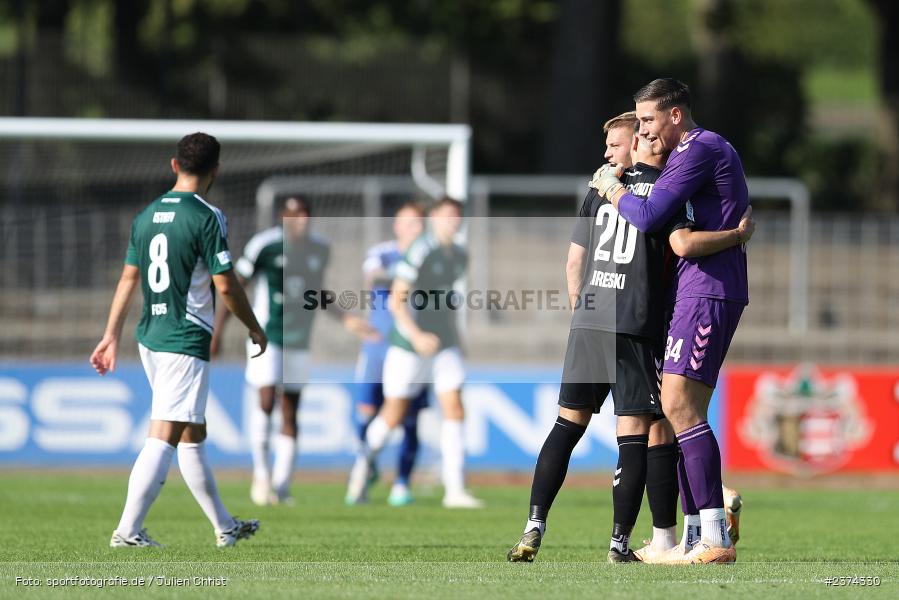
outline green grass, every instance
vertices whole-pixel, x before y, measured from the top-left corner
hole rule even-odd
[[[161,550],[109,549],[107,543],[121,510],[126,484],[126,475],[0,472],[0,597],[92,597],[99,592],[89,587],[49,589],[46,578],[81,577],[227,577],[227,587],[213,588],[193,586],[178,589],[154,585],[141,589],[105,589],[102,594],[198,597],[406,598],[487,597],[576,598],[656,598],[724,596],[733,597],[899,597],[899,524],[895,515],[899,491],[742,489],[746,505],[738,563],[732,566],[663,567],[646,565],[610,565],[603,563],[612,516],[609,489],[564,488],[556,502],[541,554],[534,564],[506,564],[505,552],[519,536],[527,508],[528,490],[520,487],[493,487],[476,489],[490,503],[487,510],[466,512],[442,510],[437,493],[420,490],[416,505],[395,509],[384,505],[386,492],[380,485],[369,506],[348,508],[342,504],[343,486],[330,484],[297,485],[295,508],[250,506],[246,482],[224,478],[220,483],[225,501],[237,515],[260,517],[263,526],[255,538],[226,550],[215,549],[210,526],[174,472],[146,522],[151,534],[168,547]],[[827,576],[880,576],[879,588],[829,587],[822,582]],[[37,577],[45,582],[40,588],[16,587],[15,577]],[[638,539],[651,530],[645,505],[634,537]]]

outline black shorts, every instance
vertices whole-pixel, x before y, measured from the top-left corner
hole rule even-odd
[[[662,350],[662,342],[642,337],[588,329],[571,329],[569,337],[558,404],[563,407],[578,410],[588,409],[598,414],[605,399],[611,390],[615,415],[653,415],[655,419],[664,418],[661,407],[660,393]]]

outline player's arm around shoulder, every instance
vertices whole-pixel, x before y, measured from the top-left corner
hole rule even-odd
[[[645,233],[659,231],[695,193],[712,179],[719,159],[717,150],[704,140],[697,138],[689,138],[676,147],[648,197],[644,199],[628,193],[620,187],[609,199],[616,207],[622,217]]]
[[[683,258],[694,258],[712,255],[732,247],[747,243],[754,233],[756,224],[752,217],[752,207],[748,206],[741,219],[737,228],[721,231],[697,231],[690,227],[680,228],[671,232],[669,236],[669,242],[674,253]]]
[[[134,293],[141,280],[140,271],[137,265],[128,262],[124,266],[115,292],[106,327],[103,337],[94,350],[90,358],[90,363],[101,376],[115,370],[119,342],[125,321],[133,299]]]

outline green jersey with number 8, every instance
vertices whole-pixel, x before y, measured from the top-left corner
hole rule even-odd
[[[144,300],[142,315],[136,334],[137,340],[149,350],[189,355],[208,361],[214,318],[214,294],[211,276],[233,269],[227,242],[227,224],[223,213],[195,193],[171,191],[156,199],[135,218],[132,225],[126,263],[139,269]]]

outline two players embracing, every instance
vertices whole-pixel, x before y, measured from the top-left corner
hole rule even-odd
[[[530,511],[522,538],[506,555],[510,561],[533,561],[541,544],[549,510],[565,478],[572,451],[611,390],[617,417],[619,456],[613,484],[614,523],[608,558],[610,562],[703,563],[736,561],[733,514],[728,532],[718,444],[707,420],[707,410],[720,368],[748,298],[745,244],[754,232],[744,172],[736,151],[722,136],[698,127],[692,120],[690,90],[675,79],[655,79],[635,93],[636,112],[622,114],[606,124],[608,161],[594,176],[572,237],[567,268],[569,294],[574,308],[559,400],[560,414],[539,455],[532,485]],[[629,548],[629,539],[639,511],[645,486],[653,517],[653,541],[637,552]],[[686,523],[681,543],[676,543],[675,512],[678,484]],[[666,250],[670,247],[678,257],[666,285]],[[739,499],[731,497],[731,509],[739,510]]]

